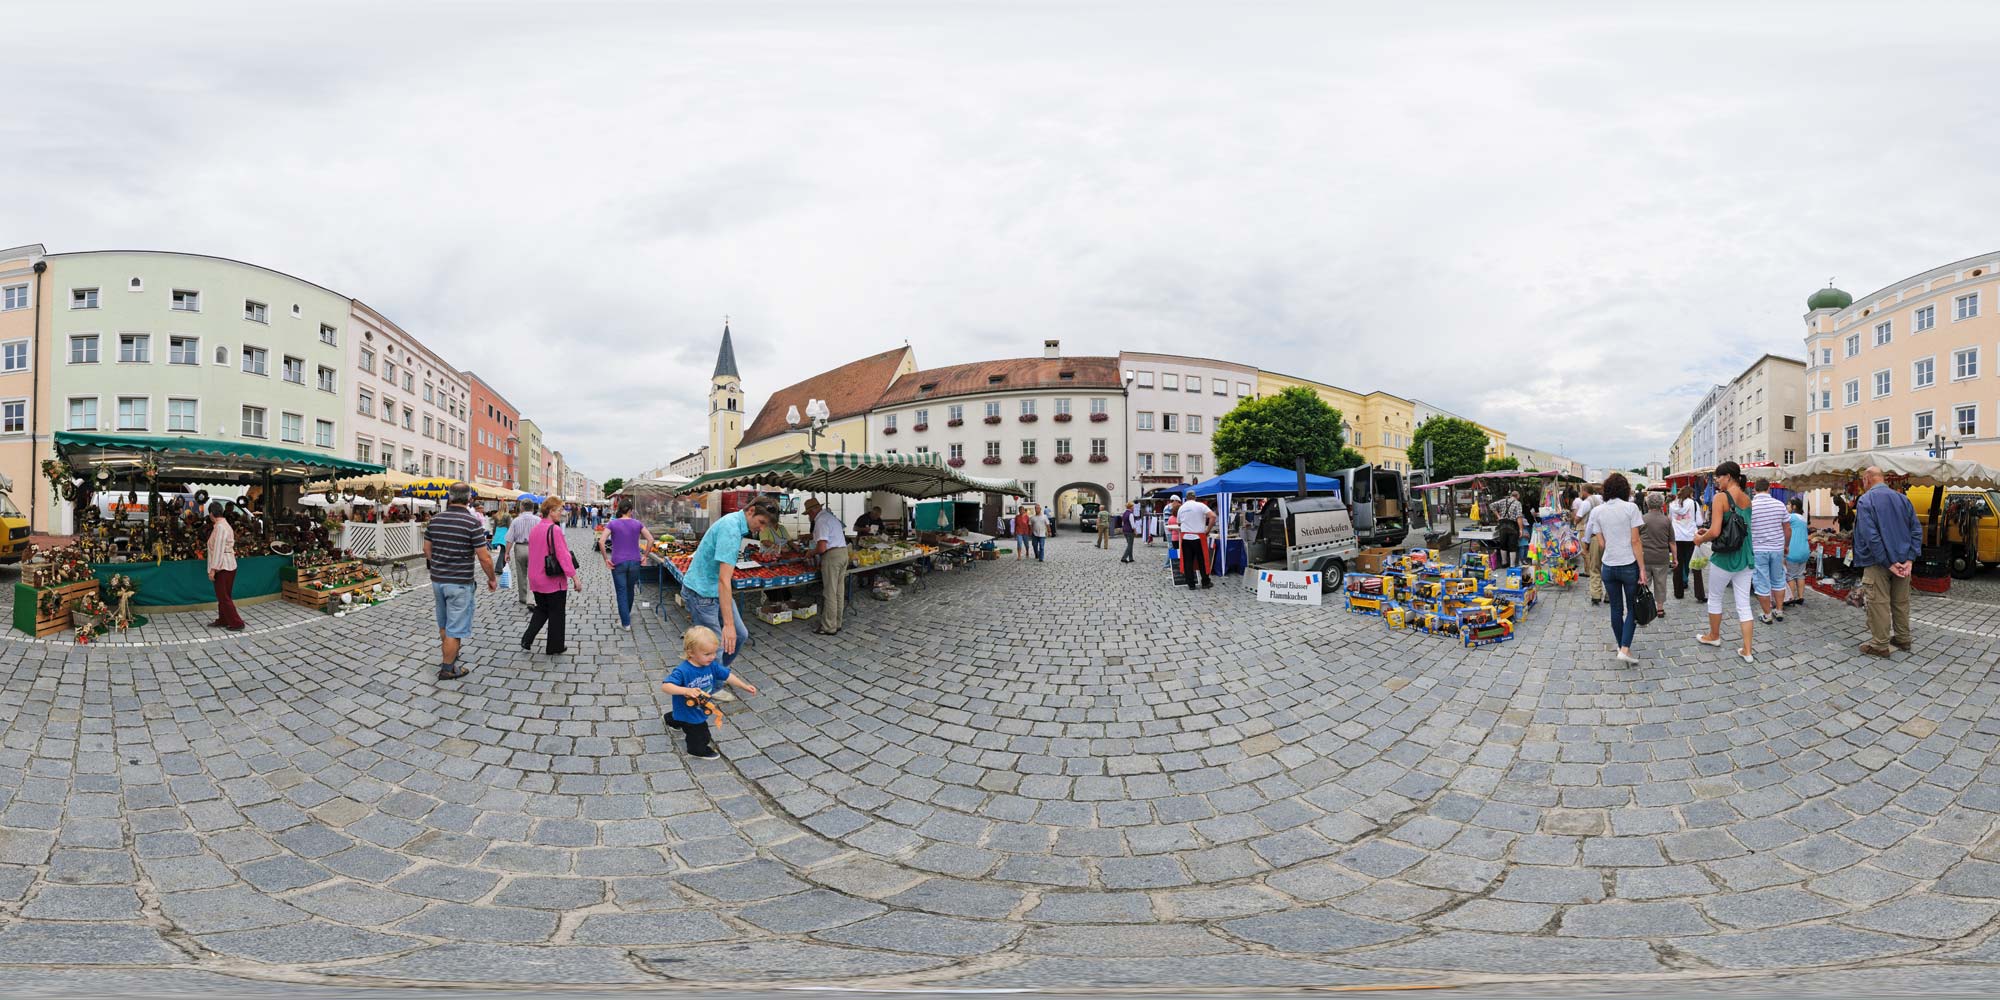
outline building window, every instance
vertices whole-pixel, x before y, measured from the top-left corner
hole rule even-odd
[[[360,352],[358,365],[361,370],[371,373],[375,372],[375,354],[370,350],[364,349]]]
[[[1150,371],[1138,371],[1136,374],[1136,385],[1141,388],[1152,388],[1154,384],[1154,373]]]
[[[990,401],[985,404],[984,415],[989,418],[997,418],[1001,416],[1001,404],[997,401]]]
[[[1249,383],[1245,382],[1236,382],[1236,394],[1239,398],[1251,395],[1251,387]]]
[[[439,435],[435,433],[433,420],[432,416],[425,414],[422,419],[422,428],[421,433],[428,438],[435,438]]]
[[[962,461],[964,457],[963,450],[963,445],[960,443],[954,443],[949,446],[949,458],[956,461]]]
[[[263,438],[267,437],[266,421],[267,417],[266,408],[246,405],[242,407],[241,428],[242,435],[246,437]]]
[[[373,464],[373,458],[372,453],[373,449],[372,442],[365,440],[358,440],[356,447],[356,460],[362,463]]]
[[[1188,375],[1185,379],[1185,390],[1192,393],[1199,393],[1202,389],[1202,379],[1198,376]]]
[[[1172,390],[1179,391],[1179,386],[1178,375],[1174,373],[1162,373],[1161,378],[1161,388],[1168,390]]]
[[[96,364],[99,360],[99,334],[80,334],[69,337],[69,364]]]
[[[1154,413],[1147,411],[1139,411],[1136,416],[1136,429],[1143,431],[1150,431],[1154,429]]]
[[[406,368],[403,374],[403,389],[407,392],[414,392],[414,372]]]
[[[1823,433],[1819,435],[1819,450],[1821,454],[1831,453],[1831,440],[1832,436],[1830,432],[1828,433]]]
[[[1913,331],[1918,332],[1926,331],[1933,328],[1935,324],[1935,306],[1924,306],[1913,311]]]
[[[15,399],[0,402],[0,433],[9,434],[25,433],[27,428],[27,399]]]
[[[382,401],[382,416],[384,421],[393,424],[396,418],[396,410],[394,402],[391,398],[384,397]]]
[[[1789,465],[1795,463],[1795,450],[1787,448],[1783,452],[1783,464]]]
[[[182,398],[169,398],[167,412],[168,419],[167,428],[168,432],[178,432],[195,433],[199,431],[198,404],[196,399]]]
[[[1091,456],[1096,457],[1105,456],[1107,453],[1107,439],[1103,438],[1093,438],[1091,441]]]
[[[1978,408],[1976,404],[1966,404],[1954,407],[1954,421],[1955,433],[1961,437],[1969,437],[1976,436],[1978,424]]]
[[[338,346],[338,335],[337,330],[334,326],[327,324],[320,324],[319,331],[319,338],[322,343],[331,346]]]
[[[424,401],[428,403],[435,403],[433,384],[427,382],[424,386],[423,395]]]
[[[335,370],[326,366],[317,366],[317,386],[321,391],[332,392],[336,391]]]
[[[1146,473],[1152,472],[1154,467],[1153,454],[1142,452],[1137,454],[1137,457],[1140,471]]]
[[[8,341],[0,345],[0,372],[10,373],[25,371],[29,369],[30,340],[26,339]]]
[[[1844,428],[1844,445],[1846,451],[1854,451],[1858,449],[1859,434],[1858,425],[1849,425]]]
[[[1024,439],[1021,443],[1021,451],[1020,453],[1022,458],[1034,458],[1037,454],[1037,441],[1033,439]]]
[[[964,418],[964,408],[962,404],[953,404],[948,407],[948,421],[962,422]]]
[[[241,351],[241,368],[243,372],[258,375],[268,375],[268,352],[262,348],[245,346]]]
[[[249,321],[265,324],[268,324],[268,305],[251,300],[246,300],[244,304],[244,318]]]
[[[1089,405],[1091,414],[1102,414],[1107,412],[1107,397],[1091,397]]]
[[[897,415],[893,413],[885,414],[883,427],[885,431],[891,431],[897,429]]]
[[[98,298],[99,290],[95,288],[72,289],[72,309],[96,309],[99,305]]]
[[[1228,392],[1228,384],[1227,380],[1218,378],[1213,380],[1212,385],[1213,394],[1219,396],[1226,396]]]
[[[282,441],[293,443],[303,443],[303,416],[297,413],[281,412],[280,437]]]
[[[1854,405],[1858,403],[1860,398],[1859,379],[1847,381],[1844,386],[1844,405]]]
[[[394,362],[385,360],[382,366],[382,373],[385,380],[393,386],[396,383],[397,367]]]
[[[919,409],[915,411],[914,420],[914,424],[928,426],[929,422],[929,413],[928,409]]]
[[[1035,415],[1037,411],[1036,403],[1035,399],[1030,398],[1020,400],[1020,414],[1025,416],[1030,415]]]
[[[1954,300],[1954,320],[1962,320],[1977,316],[1979,309],[1979,296],[1977,292],[1957,296]]]
[[[1161,422],[1161,430],[1165,432],[1179,432],[1179,414],[1169,412],[1161,414],[1160,418]]]
[[[1054,400],[1054,412],[1058,415],[1070,415],[1072,412],[1072,400],[1067,397],[1062,397]]]
[[[218,366],[228,366],[227,346],[223,345],[219,345],[215,348],[214,355],[214,364]]]
[[[1873,373],[1873,398],[1881,398],[1890,394],[1892,385],[1891,374],[1887,369]]]
[[[1861,344],[1860,335],[1858,333],[1848,335],[1845,339],[1845,357],[1856,357],[1860,351]]]
[[[198,291],[176,289],[172,293],[171,309],[177,311],[200,312],[200,296]]]
[[[175,335],[169,337],[169,363],[175,365],[199,365],[199,339],[195,337]]]
[[[304,362],[302,358],[290,356],[285,356],[282,361],[282,377],[286,382],[304,385]]]
[[[6,286],[0,290],[0,310],[9,311],[26,308],[29,304],[28,295],[30,285],[24,284]]]
[[[150,336],[145,334],[120,334],[120,363],[150,363]]]
[[[1198,454],[1190,454],[1187,456],[1186,469],[1187,472],[1194,475],[1198,475],[1202,473],[1203,460],[1202,456]]]
[[[1818,351],[1821,365],[1830,365],[1832,361],[1832,353],[1831,348],[1822,348]]]
[[[1783,429],[1786,431],[1793,431],[1796,429],[1795,424],[1795,415],[1785,415],[1783,418]]]
[[[1162,471],[1168,473],[1178,473],[1179,469],[1179,455],[1176,453],[1165,453],[1161,455]]]
[[[1058,456],[1067,456],[1072,454],[1071,445],[1071,439],[1067,438],[1059,438],[1055,440],[1055,449],[1054,454]]]
[[[374,416],[373,404],[374,400],[373,394],[366,390],[361,390],[358,395],[358,413],[367,416]]]
[[[1887,447],[1891,442],[1891,421],[1887,419],[1879,419],[1874,422],[1874,447]]]
[[[1935,427],[1934,420],[1934,411],[1927,410],[1918,412],[1913,416],[1914,440],[1920,443],[1925,442],[1933,436]]]
[[[1186,414],[1186,429],[1188,433],[1202,433],[1202,415],[1198,414]]]
[[[97,429],[98,417],[98,399],[94,397],[73,397],[68,400],[67,430],[93,431]]]
[[[1875,326],[1875,332],[1874,345],[1878,347],[1888,345],[1891,341],[1892,325],[1890,321],[1882,321]]]
[[[120,396],[117,403],[117,430],[138,430],[143,431],[149,429],[149,398],[144,396]]]
[[[1913,362],[1912,381],[1912,389],[1921,389],[1929,387],[1935,383],[1935,358],[1924,358]]]
[[[1953,381],[1975,378],[1979,373],[1979,355],[1978,348],[1966,348],[1954,352],[1953,359],[1954,364],[1953,373]]]
[[[991,458],[999,458],[1001,455],[1001,443],[998,441],[988,441],[986,444],[986,457]]]
[[[334,423],[323,419],[315,421],[315,445],[319,447],[330,448],[334,446]]]

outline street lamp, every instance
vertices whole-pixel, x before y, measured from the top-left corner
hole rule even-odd
[[[1124,374],[1121,386],[1122,404],[1124,411],[1122,432],[1124,437],[1123,450],[1126,456],[1129,473],[1134,483],[1138,485],[1138,472],[1130,446],[1132,417],[1130,402],[1130,391],[1135,379],[1135,373],[1128,371]],[[1128,493],[1127,502],[1135,502],[1139,492]]]
[[[830,410],[823,400],[813,398],[808,401],[804,415],[807,422],[804,428],[808,434],[808,451],[817,451],[817,439],[824,431],[830,418]],[[797,429],[801,421],[800,409],[795,405],[788,408],[786,417],[788,425]]]

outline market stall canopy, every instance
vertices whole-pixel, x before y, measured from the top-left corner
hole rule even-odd
[[[375,473],[358,478],[342,478],[337,485],[338,492],[360,494],[382,491],[395,494],[417,481],[417,477],[392,470],[377,469]],[[306,487],[307,492],[322,493],[335,488],[334,484],[319,479]]]
[[[432,477],[414,481],[400,491],[403,495],[427,499],[444,499],[449,487],[455,480],[450,478]]]
[[[2000,470],[1972,461],[1943,459],[1907,452],[1863,451],[1822,454],[1781,469],[1784,485],[1791,490],[1837,489],[1858,478],[1869,467],[1879,467],[1886,477],[1915,486],[2000,488]]]
[[[1555,480],[1574,483],[1580,483],[1585,481],[1579,477],[1552,470],[1547,471],[1501,471],[1477,473],[1433,483],[1416,486],[1415,490],[1430,490],[1450,488],[1469,485],[1483,481],[1494,481],[1540,479]]]
[[[707,473],[673,490],[679,495],[753,487],[836,493],[890,492],[917,500],[971,492],[990,492],[1022,497],[1027,494],[1016,481],[983,479],[965,476],[945,465],[936,453],[829,453],[802,451],[770,461]]]
[[[317,477],[383,474],[384,467],[336,458],[331,455],[244,442],[183,437],[165,438],[136,435],[59,431],[54,434],[57,453],[79,475],[107,468],[115,475],[137,473],[150,460],[156,463],[160,478],[218,483],[251,483],[255,482],[302,483]]]
[[[1188,495],[1203,496],[1222,494],[1284,494],[1296,492],[1298,484],[1298,472],[1260,462],[1250,463],[1185,489]],[[1319,493],[1340,492],[1340,481],[1331,477],[1308,474],[1306,478],[1306,491]]]

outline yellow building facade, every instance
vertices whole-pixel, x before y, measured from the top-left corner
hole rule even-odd
[[[1380,391],[1363,394],[1337,386],[1276,372],[1259,371],[1258,391],[1260,396],[1273,395],[1294,387],[1308,388],[1341,413],[1348,446],[1360,452],[1369,463],[1407,472],[1410,465],[1407,452],[1415,426],[1415,408],[1410,400]]]

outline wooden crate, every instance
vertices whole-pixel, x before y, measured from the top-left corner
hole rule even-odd
[[[337,602],[340,595],[346,593],[357,593],[369,590],[375,585],[382,582],[379,577],[370,577],[360,582],[340,588],[328,590],[317,590],[290,582],[281,583],[281,595],[284,599],[300,605],[317,609],[324,609],[331,603]]]
[[[302,585],[309,584],[329,575],[337,575],[360,570],[362,566],[360,560],[338,560],[334,562],[311,567],[301,568],[294,565],[285,566],[280,569],[281,581],[298,583]]]
[[[56,614],[42,618],[38,613],[41,590],[17,583],[14,602],[14,625],[16,629],[40,637],[56,633],[71,627],[71,610],[86,598],[99,593],[100,583],[95,579],[46,588],[60,595],[60,604]]]

